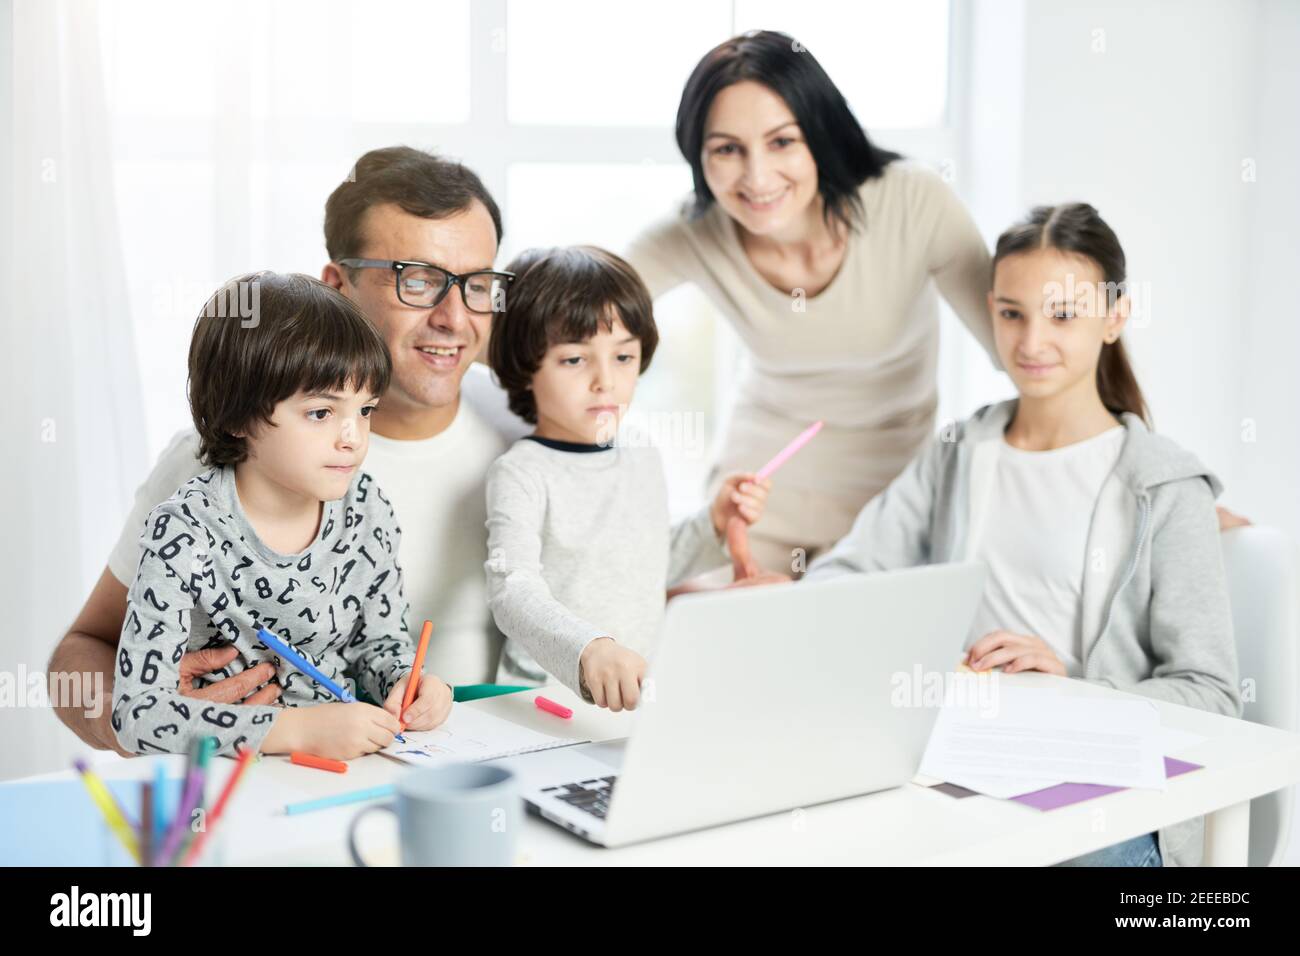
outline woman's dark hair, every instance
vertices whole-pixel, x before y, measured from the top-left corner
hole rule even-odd
[[[1045,248],[1084,257],[1096,264],[1102,273],[1108,309],[1125,293],[1126,274],[1126,258],[1116,234],[1091,205],[1080,202],[1059,205],[1034,207],[1026,218],[1010,227],[998,238],[993,258],[994,274],[998,262],[1010,255]],[[1104,406],[1114,414],[1131,412],[1150,425],[1149,409],[1132,368],[1122,339],[1117,338],[1115,342],[1103,344],[1097,371],[1097,387]]]
[[[361,227],[365,213],[374,205],[392,203],[411,215],[432,219],[444,219],[468,208],[476,200],[482,203],[492,219],[499,245],[503,231],[501,214],[497,205],[477,174],[464,165],[412,147],[398,146],[371,150],[358,159],[348,178],[333,190],[326,203],[324,228],[326,248],[331,261],[363,255],[366,240]]]
[[[784,100],[798,122],[816,165],[827,225],[835,218],[852,230],[862,221],[863,211],[857,189],[868,179],[880,176],[888,164],[901,156],[873,145],[848,106],[847,101],[811,53],[786,33],[771,31],[754,31],[729,39],[705,54],[685,83],[677,114],[676,135],[678,146],[692,170],[695,198],[693,215],[701,215],[716,201],[704,178],[702,153],[706,120],[714,98],[725,88],[742,81],[755,81],[770,88]]]
[[[508,396],[509,408],[526,422],[537,424],[537,407],[531,384],[548,349],[556,344],[586,342],[601,330],[610,331],[614,315],[641,344],[640,372],[648,369],[658,342],[651,297],[636,271],[621,257],[593,246],[526,249],[506,267],[517,276],[510,285],[505,311],[494,319],[489,341],[488,362]]]
[[[199,460],[210,466],[234,465],[248,457],[248,440],[233,434],[270,421],[276,404],[300,392],[335,391],[350,387],[383,395],[391,379],[392,361],[382,336],[354,303],[332,288],[305,275],[262,271],[229,280],[209,298],[195,323],[188,359],[188,397],[193,420],[200,439]]]

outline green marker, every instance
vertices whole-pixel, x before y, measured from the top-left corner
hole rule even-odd
[[[538,689],[539,688],[528,686],[489,684],[473,684],[469,685],[461,685],[453,687],[453,701],[458,702],[464,702]]]

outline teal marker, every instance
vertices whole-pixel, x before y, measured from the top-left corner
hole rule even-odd
[[[161,846],[168,819],[165,791],[167,784],[165,767],[161,759],[157,759],[154,766],[154,775],[151,798],[153,803],[152,812],[152,846],[157,848]],[[152,861],[145,861],[148,866]]]
[[[461,685],[453,687],[453,702],[464,702],[538,689],[537,687],[526,686],[490,684],[473,684],[469,685]]]

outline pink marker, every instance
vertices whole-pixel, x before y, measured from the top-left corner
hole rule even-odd
[[[757,479],[762,480],[768,478],[783,465],[818,433],[825,423],[819,420],[802,432],[757,472]]]
[[[571,718],[573,714],[573,710],[542,696],[535,697],[535,705],[540,709],[547,712],[566,719]]]

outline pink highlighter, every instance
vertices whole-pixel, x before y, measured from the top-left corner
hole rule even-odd
[[[756,473],[757,478],[761,480],[768,478],[814,437],[823,428],[824,422],[819,420],[802,432],[795,438]]]
[[[542,710],[565,719],[571,718],[573,713],[572,709],[559,704],[542,696],[535,697],[535,705]]]

